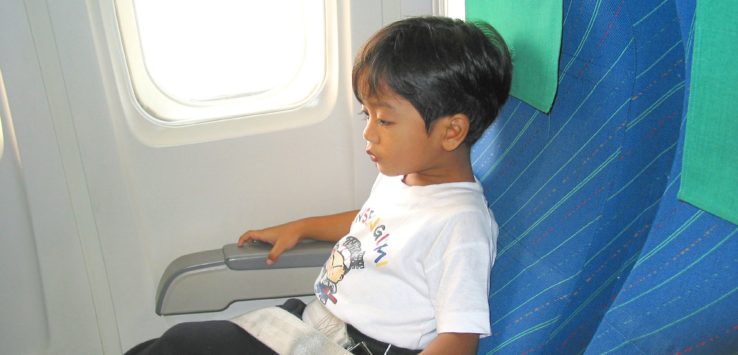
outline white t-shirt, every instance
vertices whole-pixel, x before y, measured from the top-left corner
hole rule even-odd
[[[315,294],[334,315],[370,337],[404,348],[423,349],[441,332],[476,333],[486,337],[491,333],[488,304],[489,277],[496,250],[497,226],[486,204],[480,184],[464,182],[422,186],[408,186],[402,182],[402,177],[388,177],[380,174],[373,187],[371,194],[352,224],[348,235],[339,240],[315,283]]]

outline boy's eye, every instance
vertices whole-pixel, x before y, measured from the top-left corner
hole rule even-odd
[[[370,119],[370,115],[367,110],[363,110],[359,112],[360,119],[364,120],[368,120]],[[387,126],[392,124],[393,123],[389,121],[384,119],[376,118],[376,123],[381,126]]]

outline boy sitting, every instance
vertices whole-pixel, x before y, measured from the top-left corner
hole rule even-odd
[[[380,172],[369,197],[361,210],[329,216],[310,218],[263,230],[246,232],[239,240],[239,245],[254,239],[274,244],[267,263],[273,263],[281,253],[305,238],[338,242],[316,282],[316,295],[332,314],[367,336],[393,346],[416,350],[450,349],[455,354],[474,352],[480,335],[490,335],[487,292],[491,265],[494,259],[497,226],[488,211],[481,186],[471,173],[470,148],[492,122],[507,98],[511,79],[511,62],[504,41],[489,25],[473,25],[445,18],[412,18],[389,25],[373,36],[357,56],[352,74],[354,94],[363,106],[366,124],[363,136],[367,143],[366,151]]]
[[[362,105],[366,124],[363,136],[367,143],[366,152],[380,172],[362,209],[328,216],[308,218],[261,230],[248,231],[239,238],[238,245],[258,240],[273,244],[266,263],[274,264],[281,254],[305,238],[337,242],[315,283],[316,300],[307,306],[311,313],[320,312],[346,329],[349,342],[344,345],[376,354],[436,353],[475,354],[480,336],[491,334],[487,299],[490,270],[494,261],[497,226],[487,207],[481,185],[473,176],[470,158],[470,147],[493,121],[507,98],[510,87],[512,66],[507,46],[492,26],[436,17],[422,17],[402,20],[383,28],[368,41],[356,58],[352,76],[354,94]],[[257,351],[250,340],[238,344],[232,337],[250,337],[250,333],[232,330],[213,331],[215,325],[208,321],[210,339],[199,345],[204,352],[225,353],[226,342],[233,352],[270,353],[269,349]],[[166,352],[163,343],[170,347],[188,337],[187,351],[197,354],[190,335],[196,336],[203,323],[191,323],[175,326],[148,347],[135,348],[142,353]]]

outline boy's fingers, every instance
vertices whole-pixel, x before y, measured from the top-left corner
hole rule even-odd
[[[241,247],[246,243],[251,240],[251,238],[250,231],[245,233],[239,238],[237,245],[239,247]]]
[[[262,240],[264,239],[260,231],[256,231],[250,230],[243,234],[239,239],[237,243],[237,246],[241,247],[247,243],[250,242],[254,242],[261,241],[269,243],[269,242]]]
[[[277,262],[277,261],[279,257],[284,251],[284,245],[278,241],[274,245],[270,251],[267,257],[266,261],[267,265],[272,265]]]

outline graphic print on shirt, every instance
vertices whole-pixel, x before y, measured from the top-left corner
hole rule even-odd
[[[388,231],[386,225],[381,223],[380,217],[375,215],[375,211],[371,208],[366,208],[357,215],[355,222],[363,224],[368,228],[372,235],[375,245],[373,249],[374,253],[374,264],[378,267],[386,266],[388,262],[387,257],[388,253],[390,233]]]
[[[331,254],[322,270],[318,281],[315,286],[315,292],[323,304],[327,304],[328,299],[335,305],[338,301],[335,295],[338,293],[338,285],[344,277],[350,270],[357,269],[364,269],[364,264],[363,257],[365,252],[361,250],[361,242],[356,238],[352,236],[348,236],[339,244],[334,247]]]

